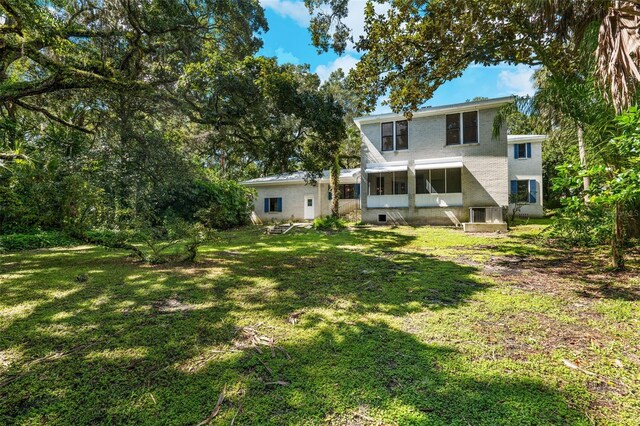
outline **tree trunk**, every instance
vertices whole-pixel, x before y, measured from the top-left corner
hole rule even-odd
[[[584,131],[583,127],[581,123],[577,123],[577,132],[579,152],[580,162],[581,167],[583,171],[587,171],[587,167],[586,150],[584,140]],[[589,189],[590,185],[590,179],[587,175],[583,179],[583,186],[585,193],[585,201],[589,200],[588,199],[588,195],[586,194]]]
[[[614,209],[614,220],[611,244],[612,252],[612,265],[615,270],[625,270],[624,251],[624,227],[622,215],[622,208],[620,204],[616,202]]]
[[[339,218],[339,200],[341,195],[339,189],[339,180],[340,170],[339,159],[337,155],[330,169],[330,184],[332,196],[331,203],[331,213],[334,218]]]

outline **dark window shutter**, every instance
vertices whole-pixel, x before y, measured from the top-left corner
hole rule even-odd
[[[511,180],[511,195],[513,195],[515,197],[517,194],[517,180]]]
[[[264,201],[264,211],[265,213],[269,212],[269,198],[265,198]]]
[[[515,144],[513,145],[514,149],[514,159],[518,159],[519,158],[518,155],[518,144]]]
[[[333,197],[332,190],[331,185],[330,187],[329,185],[328,192],[328,200],[332,200],[332,195]]]
[[[537,197],[537,188],[536,181],[534,180],[530,180],[529,183],[529,203],[536,203]]]
[[[526,148],[527,158],[531,158],[531,143],[527,143],[526,146]]]
[[[277,199],[277,205],[276,209],[278,212],[282,212],[282,198],[280,197],[278,198]]]
[[[360,198],[360,184],[355,184],[354,187],[355,198],[358,199]]]

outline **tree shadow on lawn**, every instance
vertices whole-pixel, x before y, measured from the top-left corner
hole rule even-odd
[[[3,320],[0,352],[9,365],[0,371],[0,423],[92,424],[96,423],[197,424],[211,414],[223,386],[228,386],[227,402],[215,420],[225,424],[237,413],[237,424],[304,424],[329,422],[366,425],[373,417],[403,424],[552,424],[583,423],[581,413],[570,408],[560,393],[537,382],[498,371],[487,373],[475,371],[463,354],[448,346],[428,344],[376,317],[399,316],[416,311],[452,308],[465,303],[487,285],[478,280],[475,268],[398,250],[412,238],[388,232],[367,231],[359,234],[257,240],[269,245],[248,244],[235,255],[194,265],[187,274],[183,267],[148,267],[125,261],[116,268],[112,253],[96,248],[68,257],[48,255],[28,264],[29,275],[9,267],[12,277],[2,284],[2,291],[13,295],[12,306],[20,306],[17,296],[36,303],[19,315]],[[269,328],[283,351],[237,346],[238,330],[259,321]],[[286,321],[295,312],[306,312],[297,326]],[[49,292],[59,288],[67,290],[52,300]],[[86,273],[89,281],[77,282],[76,276]]]

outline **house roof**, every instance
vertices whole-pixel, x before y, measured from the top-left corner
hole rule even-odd
[[[460,103],[438,106],[432,106],[424,107],[413,113],[412,117],[416,118],[443,114],[448,113],[461,112],[498,107],[516,101],[514,96],[504,97]],[[398,119],[405,119],[404,115],[393,113],[384,113],[386,114],[371,115],[354,118],[355,125],[361,125],[359,124],[381,122],[379,121]]]
[[[272,185],[277,184],[292,184],[305,183],[305,177],[307,172],[303,171],[294,172],[285,174],[272,175],[253,179],[242,182],[242,184],[250,186]],[[342,169],[340,175],[340,180],[345,181],[355,179],[360,172],[360,168],[355,168],[351,169]],[[324,170],[322,176],[316,180],[322,183],[325,183],[329,181],[329,170]]]
[[[524,143],[530,142],[535,143],[541,143],[547,139],[547,135],[523,134],[525,135],[508,135],[507,140],[509,144]]]

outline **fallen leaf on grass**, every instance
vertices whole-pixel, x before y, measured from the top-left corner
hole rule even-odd
[[[597,374],[587,370],[572,362],[566,359],[563,359],[563,364],[569,368],[577,370],[589,375],[596,376],[597,376]]]
[[[215,417],[219,413],[221,406],[222,402],[224,401],[226,389],[226,384],[219,396],[219,398],[215,407],[213,411],[210,416],[209,416],[204,420],[196,426],[203,426],[210,423]]]
[[[294,312],[289,315],[288,320],[289,323],[294,325],[298,322],[299,318],[302,314],[302,312]]]

